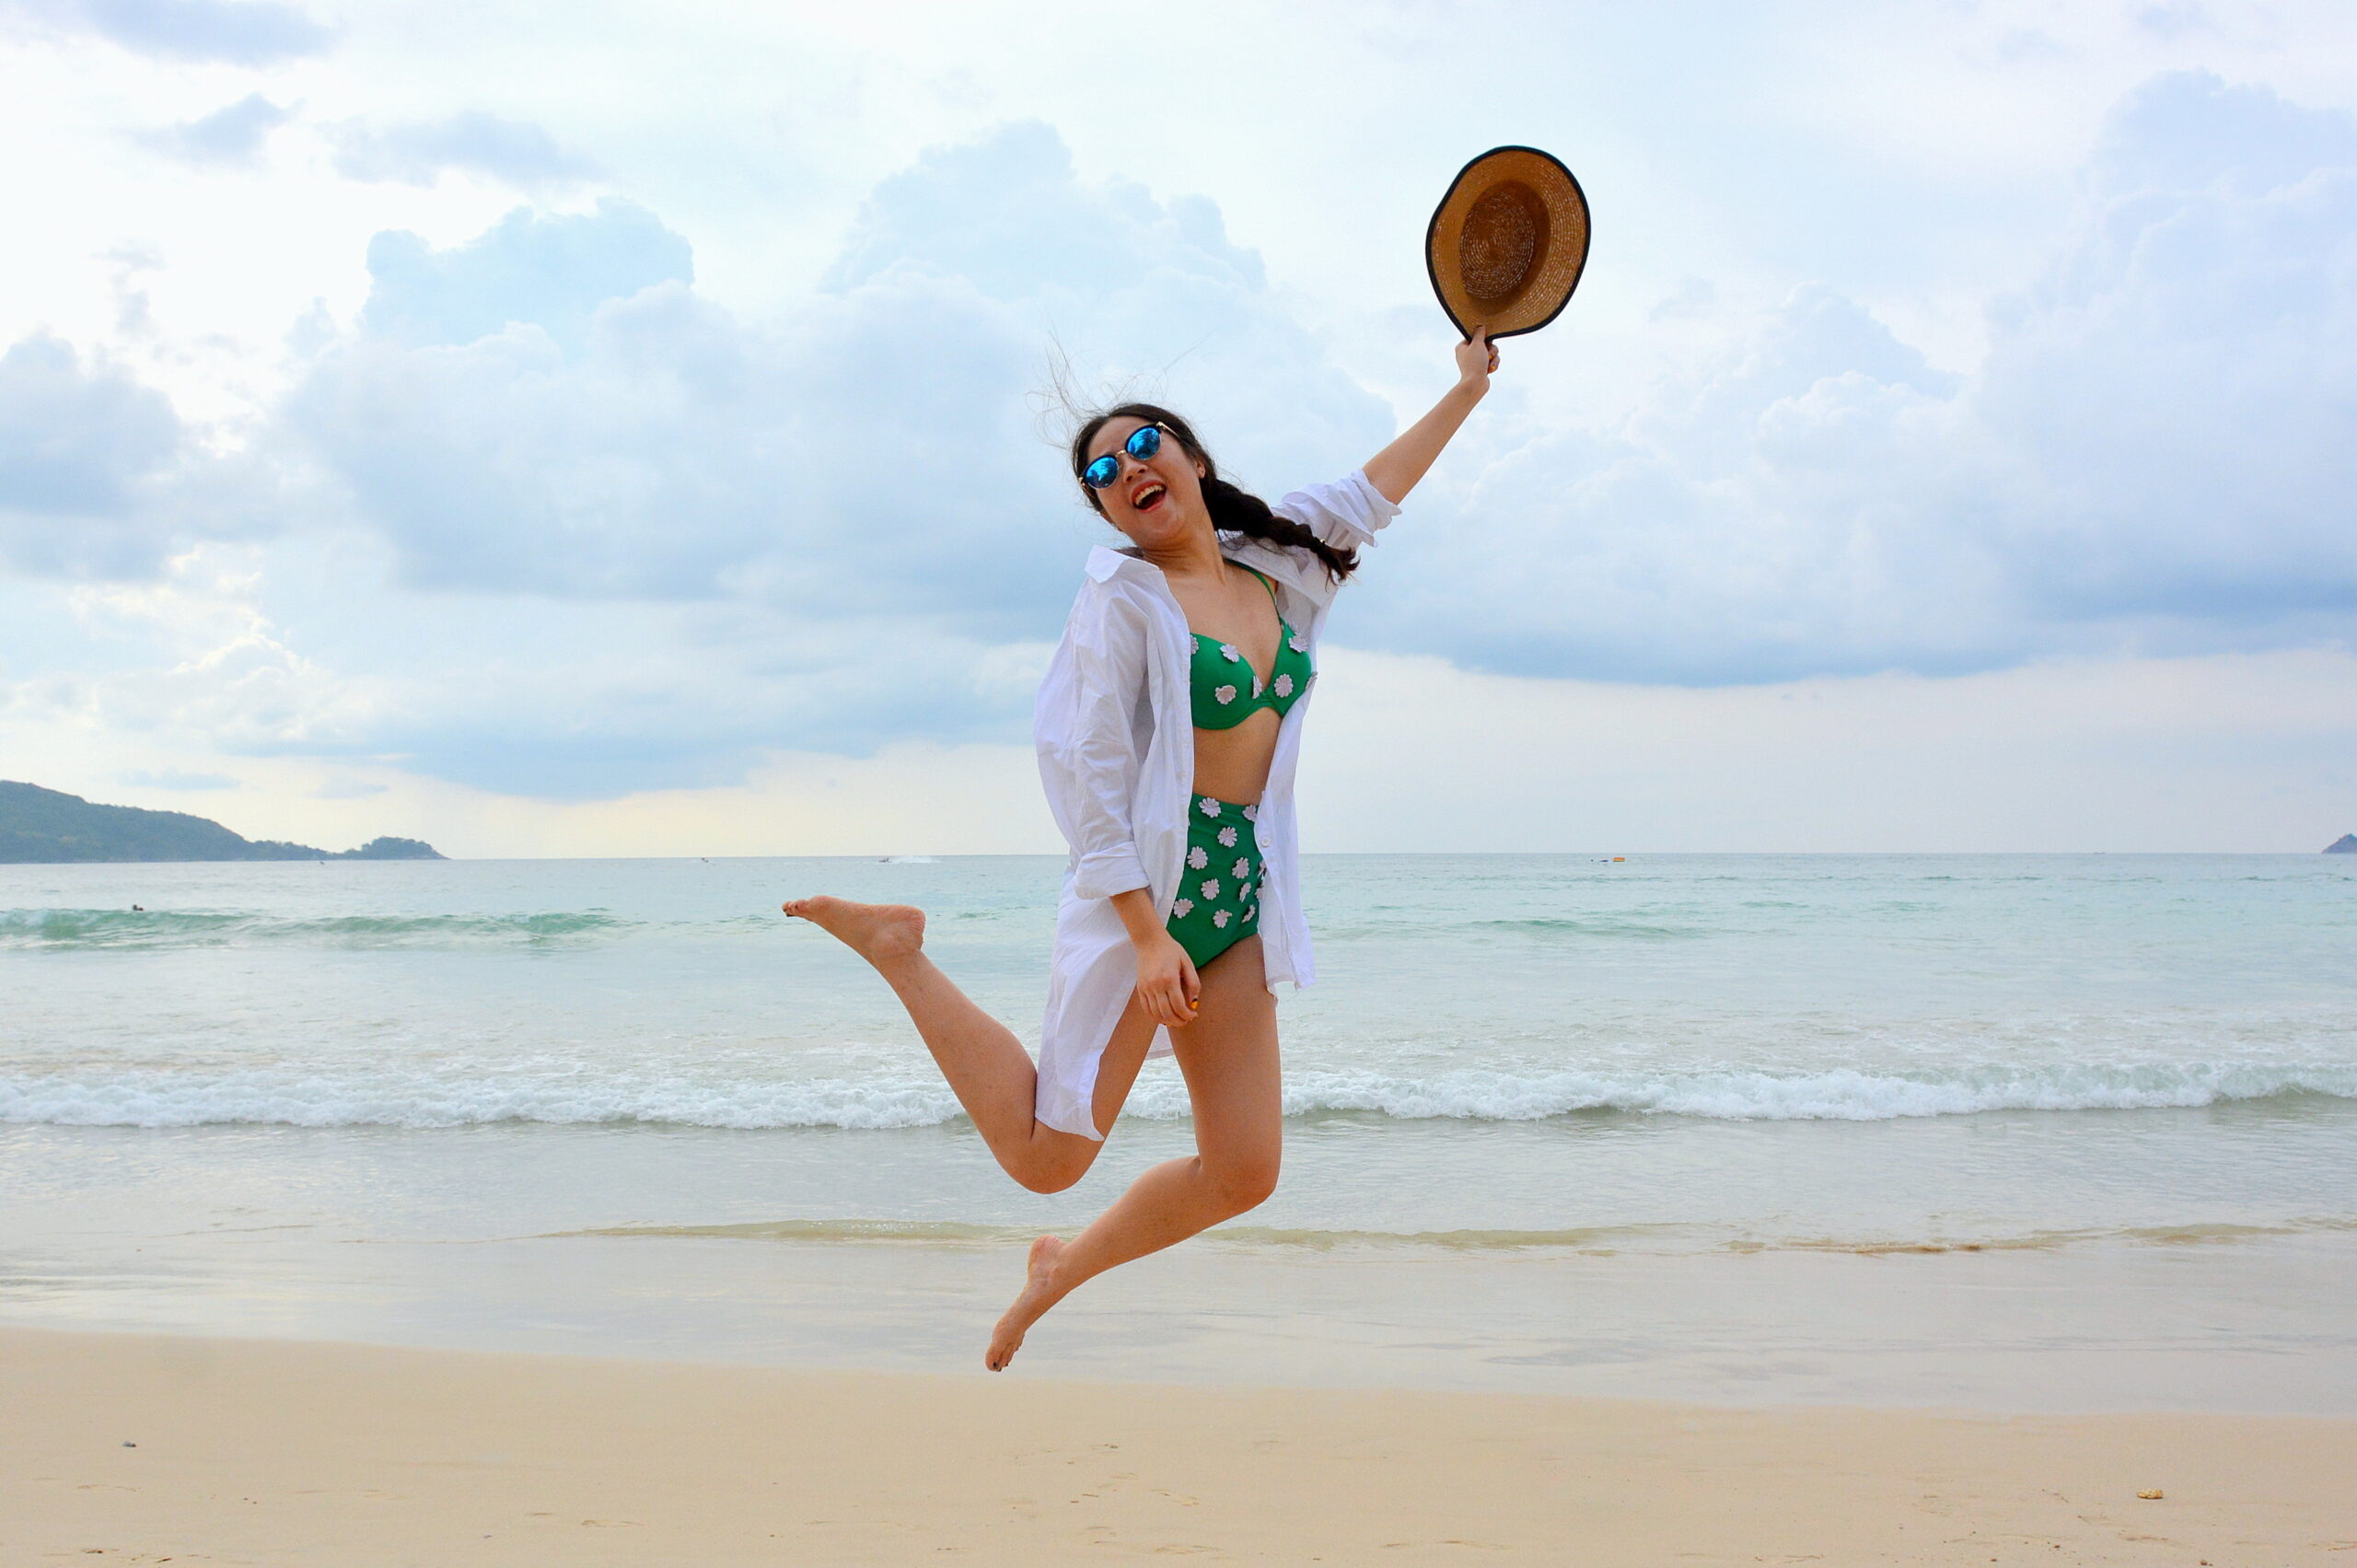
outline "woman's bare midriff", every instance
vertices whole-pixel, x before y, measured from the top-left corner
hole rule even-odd
[[[1272,763],[1281,721],[1276,713],[1263,708],[1230,729],[1194,728],[1194,769],[1192,785],[1195,794],[1238,805],[1257,804],[1264,792]]]

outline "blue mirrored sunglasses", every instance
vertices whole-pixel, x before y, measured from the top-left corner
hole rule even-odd
[[[1158,452],[1162,437],[1159,427],[1146,424],[1132,433],[1123,444],[1123,450],[1139,462],[1150,461]],[[1085,467],[1081,476],[1085,483],[1093,490],[1102,491],[1114,483],[1119,475],[1120,466],[1117,456],[1109,454],[1097,458]]]

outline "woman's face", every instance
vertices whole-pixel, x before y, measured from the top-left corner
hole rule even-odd
[[[1209,521],[1201,489],[1203,467],[1166,427],[1159,449],[1152,459],[1142,462],[1124,449],[1128,437],[1149,421],[1126,414],[1109,421],[1093,437],[1084,456],[1084,463],[1110,453],[1120,466],[1113,484],[1093,494],[1106,518],[1135,543],[1147,549],[1170,542]]]

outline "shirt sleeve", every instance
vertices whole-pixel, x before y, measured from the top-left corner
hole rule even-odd
[[[1356,470],[1339,482],[1317,484],[1287,494],[1271,510],[1309,528],[1321,540],[1338,549],[1353,549],[1374,543],[1376,533],[1399,515],[1400,508],[1374,487],[1362,470]]]
[[[1074,892],[1081,898],[1098,899],[1150,885],[1134,841],[1132,815],[1142,763],[1135,722],[1145,691],[1145,626],[1140,606],[1099,587],[1084,591],[1042,686],[1035,711],[1035,739],[1043,783],[1052,815],[1074,854]]]
[[[1337,482],[1315,485],[1288,494],[1271,506],[1274,513],[1310,528],[1321,540],[1339,549],[1355,549],[1375,542],[1375,533],[1397,517],[1400,508],[1382,495],[1360,470]],[[1318,608],[1330,604],[1339,587],[1318,560],[1305,551],[1231,535],[1225,537],[1230,553],[1261,570]]]

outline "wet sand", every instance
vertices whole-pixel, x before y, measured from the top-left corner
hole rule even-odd
[[[1068,1383],[1032,1376],[807,1371],[283,1342],[3,1330],[0,1347],[0,1562],[402,1564],[1079,1563],[1159,1554],[1244,1562],[1661,1562],[2347,1564],[2357,1560],[2357,1421],[2212,1414],[1995,1417],[1864,1409],[1730,1410],[1555,1396]]]

